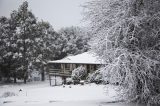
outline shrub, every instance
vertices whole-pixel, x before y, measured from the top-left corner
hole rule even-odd
[[[85,79],[86,75],[87,75],[87,71],[86,71],[85,67],[81,66],[77,68],[72,71],[72,79],[74,80],[78,80]]]
[[[6,97],[4,98],[8,97],[15,96],[17,95],[13,92],[11,92],[7,91],[9,92],[4,92],[2,96],[0,97]]]
[[[90,73],[88,76],[87,80],[91,83],[97,83],[98,84],[103,82],[102,74],[100,70],[96,70],[94,73]]]
[[[66,84],[69,85],[73,83],[73,82],[72,78],[66,78]]]

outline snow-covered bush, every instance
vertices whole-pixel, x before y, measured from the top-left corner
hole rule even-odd
[[[16,96],[17,95],[13,92],[11,92],[7,91],[9,92],[4,92],[1,97],[3,98],[3,97],[7,98],[6,97]]]
[[[79,67],[73,70],[72,73],[72,79],[74,80],[78,80],[85,79],[85,78],[87,74],[87,72],[85,68],[86,67],[80,66]]]
[[[87,78],[88,82],[93,83],[93,82],[99,84],[97,83],[102,83],[103,79],[102,72],[99,70],[94,71],[96,72],[90,73],[89,74]]]
[[[66,84],[70,85],[70,84],[74,83],[73,82],[72,78],[66,78]]]

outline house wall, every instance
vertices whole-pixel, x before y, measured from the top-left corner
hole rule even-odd
[[[63,72],[71,72],[76,68],[80,66],[82,66],[86,68],[88,74],[89,73],[93,73],[96,69],[97,71],[97,67],[98,68],[96,64],[69,64],[68,63],[69,67],[70,68],[66,67],[66,64],[61,64],[61,68]]]
[[[81,65],[85,67],[87,71],[87,73],[92,73],[96,70],[97,70],[99,65],[97,64],[68,64],[62,63],[64,64],[60,63],[62,64],[55,63],[57,64],[53,63],[55,64],[52,63],[49,63],[48,65],[48,69],[47,67],[49,74],[49,79],[51,87],[52,85],[56,85],[59,83],[52,83],[57,81],[55,80],[57,79],[53,79],[53,77],[61,77],[63,81],[64,84],[66,82],[66,78],[69,77],[71,77],[72,70],[73,70],[78,67],[81,66]]]
[[[70,73],[71,74],[74,69],[80,66],[82,66],[86,68],[87,72],[88,73],[92,73],[96,70],[98,69],[98,64],[75,64],[71,63],[73,64],[67,63],[50,63],[48,67],[49,73],[55,72],[56,70],[57,73],[61,72],[65,74],[66,73]]]

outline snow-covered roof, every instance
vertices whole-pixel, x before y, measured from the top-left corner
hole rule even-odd
[[[96,53],[90,52],[84,52],[84,53],[72,56],[68,56],[60,60],[50,61],[47,63],[70,63],[85,64],[104,64],[102,60],[99,58],[97,58],[99,57],[94,54]]]

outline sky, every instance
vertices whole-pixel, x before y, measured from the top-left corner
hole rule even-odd
[[[74,26],[84,26],[87,24],[83,21],[83,17],[82,13],[83,9],[81,5],[82,5],[89,0],[27,0],[29,4],[29,8],[38,19],[38,20],[42,20],[47,21],[52,25],[55,30],[59,30],[60,28]],[[4,16],[9,17],[11,11],[16,10],[18,9],[19,5],[21,5],[24,0],[0,0],[0,16]]]

